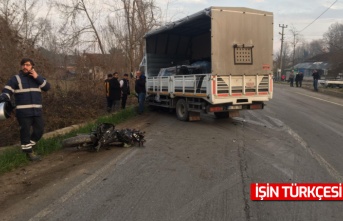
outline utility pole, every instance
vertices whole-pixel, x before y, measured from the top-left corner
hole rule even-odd
[[[279,27],[283,28],[282,29],[282,33],[279,32],[279,33],[281,36],[281,44],[280,59],[280,76],[278,76],[279,81],[281,79],[282,71],[282,64],[283,50],[284,34],[284,28],[285,28],[289,27],[287,25],[285,26],[284,24],[280,25],[279,23]]]
[[[293,58],[292,65],[294,68],[295,62],[295,52],[296,46],[299,40],[298,37],[298,32],[294,31],[296,30],[291,30],[294,38],[293,41]]]
[[[296,34],[294,33],[293,49],[293,54],[292,65],[294,69],[295,56],[295,52],[296,42]]]

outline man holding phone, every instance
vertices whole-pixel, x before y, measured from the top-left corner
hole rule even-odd
[[[44,124],[42,116],[42,98],[41,91],[48,91],[50,88],[50,84],[34,70],[34,62],[28,58],[21,59],[21,69],[18,74],[10,78],[10,79],[2,91],[0,98],[0,103],[3,102],[9,101],[12,95],[14,95],[16,107],[16,117],[20,127],[20,138],[22,151],[27,154],[29,160],[34,161],[40,160],[40,157],[34,153],[33,148],[43,135],[44,129]]]

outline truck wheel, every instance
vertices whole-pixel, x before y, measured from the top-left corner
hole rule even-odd
[[[182,121],[187,121],[189,116],[189,114],[187,104],[185,100],[183,99],[179,99],[176,104],[176,114],[178,119]]]
[[[219,119],[228,118],[229,117],[229,113],[227,112],[214,112],[214,115],[217,116],[215,117]]]
[[[83,134],[81,135],[76,135],[78,136],[68,138],[62,141],[62,146],[65,147],[75,147],[83,145],[83,144],[92,143],[92,140],[90,135]]]

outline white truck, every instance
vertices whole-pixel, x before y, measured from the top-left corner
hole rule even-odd
[[[335,88],[333,87],[343,88],[343,80],[335,79],[331,79],[333,80],[318,80],[318,83],[324,87],[326,88],[331,87]]]
[[[264,103],[272,98],[273,92],[273,76],[272,72],[273,58],[273,13],[254,9],[234,7],[210,7],[199,12],[146,33],[145,38],[145,55],[140,66],[147,78],[147,101],[149,105],[175,109],[179,120],[200,120],[200,112],[213,112],[216,117],[221,118],[238,116],[240,110],[264,109]],[[162,69],[164,73],[159,75]]]

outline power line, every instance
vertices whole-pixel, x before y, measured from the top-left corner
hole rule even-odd
[[[337,0],[334,2],[322,13],[314,20],[308,25],[300,31],[299,32],[299,33],[303,31],[311,25],[317,20],[327,11],[339,0]]]

